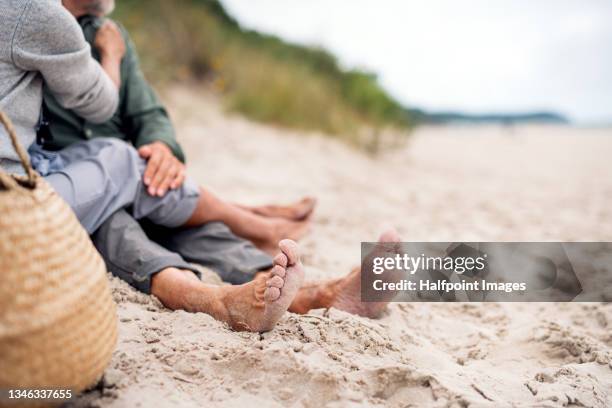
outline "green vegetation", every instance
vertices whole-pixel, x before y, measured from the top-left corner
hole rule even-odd
[[[334,56],[324,50],[289,44],[275,37],[244,29],[228,14],[217,0],[121,0],[113,17],[126,26],[139,50],[146,75],[157,82],[193,79],[210,83],[223,95],[229,109],[240,112],[255,120],[309,130],[319,130],[347,138],[351,143],[364,144],[363,135],[377,135],[381,129],[388,127],[406,129],[411,126],[410,116],[404,108],[380,88],[375,75],[365,72],[340,68]]]

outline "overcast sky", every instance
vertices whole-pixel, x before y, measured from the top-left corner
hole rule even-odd
[[[612,123],[612,0],[463,0],[281,0],[221,0],[227,9],[243,26],[278,35],[292,42],[322,46],[335,54],[344,66],[366,68],[377,73],[382,84],[392,95],[405,104],[433,110],[461,110],[470,112],[521,111],[536,109],[549,109],[558,111],[581,123]]]

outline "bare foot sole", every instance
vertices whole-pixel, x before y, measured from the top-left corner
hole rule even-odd
[[[296,203],[287,206],[277,205],[269,205],[250,207],[248,208],[256,214],[268,217],[276,217],[294,221],[301,221],[309,218],[312,214],[315,208],[317,200],[313,197],[305,197]]]
[[[213,316],[228,323],[234,330],[241,331],[263,332],[271,330],[289,307],[303,282],[304,274],[303,267],[299,258],[298,245],[292,240],[283,240],[278,245],[280,252],[274,259],[274,265],[270,272],[258,274],[252,282],[237,286],[222,287],[219,298],[222,305],[221,310]]]
[[[395,295],[391,293],[388,300],[381,302],[361,302],[361,269],[357,267],[344,277],[339,279],[321,283],[316,283],[304,286],[297,295],[295,300],[289,310],[296,313],[306,313],[312,309],[333,307],[354,314],[370,318],[376,318],[380,317],[390,301]],[[398,242],[401,240],[396,230],[390,229],[380,235],[379,242]],[[378,256],[376,253],[372,253],[368,256]]]
[[[361,302],[361,268],[357,267],[350,272],[345,278],[341,279],[337,286],[337,296],[332,304],[332,307],[351,313],[370,318],[375,318],[380,317],[395,294],[390,293],[386,301],[378,302]],[[401,238],[395,229],[389,229],[381,234],[379,238],[379,243],[385,243],[400,242]],[[386,252],[386,249],[375,249],[372,254],[367,255],[370,257],[379,256],[378,252]],[[386,276],[393,280],[393,277]]]

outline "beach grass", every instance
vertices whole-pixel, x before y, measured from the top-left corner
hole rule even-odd
[[[190,80],[209,85],[221,95],[227,109],[243,114],[254,120],[286,127],[317,131],[341,137],[352,143],[364,146],[373,143],[367,139],[386,129],[409,130],[413,123],[407,111],[381,88],[375,75],[364,71],[342,69],[333,54],[319,48],[290,44],[276,37],[245,29],[229,16],[217,0],[185,0],[177,3],[161,0],[123,0],[112,16],[125,25],[139,50],[145,75],[157,84]]]

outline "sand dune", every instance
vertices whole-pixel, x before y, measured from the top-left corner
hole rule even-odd
[[[113,294],[119,305],[120,341],[102,385],[81,397],[75,404],[114,407],[288,406],[323,407],[371,406],[502,407],[612,406],[612,304],[437,304],[415,303],[393,304],[381,320],[362,319],[336,310],[317,310],[306,316],[287,314],[274,331],[264,334],[234,333],[207,315],[168,311],[156,300],[139,293],[113,277]],[[360,241],[373,240],[384,225],[394,224],[406,240],[475,241],[547,240],[552,241],[612,241],[612,131],[553,127],[527,127],[504,129],[494,127],[420,128],[406,144],[373,159],[329,138],[276,129],[222,114],[215,99],[178,88],[167,95],[189,162],[190,174],[223,196],[243,202],[291,201],[305,194],[315,194],[320,198],[312,234],[302,242],[307,280],[343,275],[359,261]],[[219,280],[209,272],[206,278],[214,282]]]

